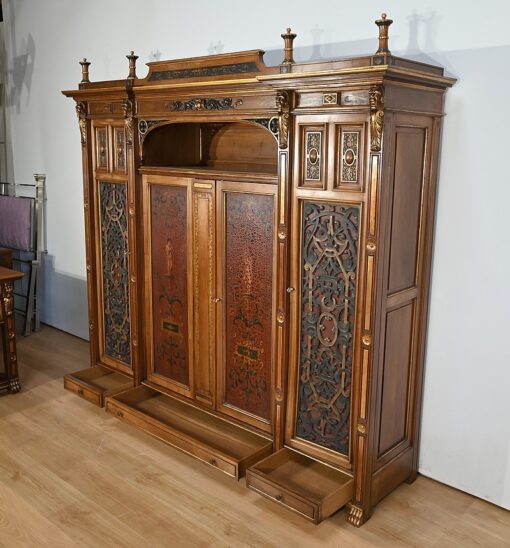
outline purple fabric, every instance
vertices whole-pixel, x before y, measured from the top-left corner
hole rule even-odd
[[[18,250],[27,251],[31,251],[31,210],[32,198],[0,196],[0,246]]]

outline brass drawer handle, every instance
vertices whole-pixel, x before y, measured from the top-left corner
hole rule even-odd
[[[124,416],[123,412],[119,410],[119,411],[116,412],[116,416],[120,418],[122,418]]]
[[[217,466],[217,462],[215,458],[211,458],[210,460],[209,458],[209,463],[214,466]]]
[[[222,301],[221,297],[215,297],[217,298],[213,298],[213,302],[216,303],[218,303]]]
[[[282,494],[277,494],[275,497],[276,500],[280,502],[282,502],[284,497],[283,496]]]
[[[295,291],[295,288],[293,287],[288,287],[286,290],[289,294]]]
[[[77,391],[77,393],[79,396],[83,396],[84,394],[83,389],[79,388]]]

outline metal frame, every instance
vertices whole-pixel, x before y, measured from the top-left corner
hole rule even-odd
[[[28,265],[30,270],[28,272],[29,278],[27,294],[16,292],[15,295],[26,300],[24,309],[15,309],[25,316],[24,335],[27,336],[32,332],[32,324],[34,324],[34,331],[40,330],[40,300],[41,288],[40,271],[43,254],[47,253],[44,247],[44,212],[45,188],[46,174],[34,174],[35,184],[20,184],[0,182],[0,195],[16,196],[16,188],[34,189],[36,196],[22,196],[32,200],[31,247],[30,253],[34,254],[32,259],[24,259],[20,257],[13,257],[13,261]]]

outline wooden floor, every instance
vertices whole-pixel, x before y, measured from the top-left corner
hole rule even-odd
[[[310,546],[361,547],[378,546],[496,547],[510,546],[510,513],[463,493],[422,477],[412,485],[404,485],[380,503],[370,521],[358,530],[346,523],[344,510],[316,527],[244,487],[244,480],[237,482],[150,437],[62,389],[62,374],[88,366],[88,343],[43,325],[41,332],[18,341],[23,392],[0,397],[0,546],[82,546],[105,547],[256,546],[303,547]]]

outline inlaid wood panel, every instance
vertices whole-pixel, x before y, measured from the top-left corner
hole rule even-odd
[[[335,188],[341,190],[361,190],[363,186],[364,162],[364,126],[360,125],[341,125],[335,125],[335,153],[336,161],[334,183]]]
[[[109,150],[108,133],[108,129],[105,125],[104,127],[96,127],[95,130],[96,156],[96,169],[103,170],[109,170]]]
[[[353,363],[354,325],[357,283],[360,207],[335,203],[303,201],[302,206],[301,253],[300,271],[301,275],[299,357],[298,391],[295,430],[296,437],[348,456],[350,451],[351,388]]]
[[[189,245],[187,188],[182,186],[151,184],[150,191],[152,298],[153,351],[153,370],[156,374],[186,386],[190,385],[189,328],[188,297],[188,268],[187,261]]]
[[[131,365],[131,336],[129,290],[128,249],[127,198],[127,187],[126,183],[99,182],[99,207],[101,232],[100,240],[101,271],[103,319],[103,353],[107,356],[121,362],[126,365]]]
[[[388,289],[391,293],[414,286],[416,282],[416,276],[418,245],[418,238],[421,215],[421,200],[424,170],[426,135],[426,129],[418,127],[398,127],[395,133],[395,157],[392,212],[391,217],[391,242]]]
[[[326,180],[326,135],[325,126],[301,126],[301,147],[303,152],[301,158],[301,178],[300,186],[314,188],[324,188]]]
[[[123,173],[127,173],[126,144],[126,136],[125,129],[120,127],[113,127],[113,138],[114,148],[113,152],[114,166],[114,170]]]
[[[213,182],[195,182],[193,193],[193,301],[194,327],[193,335],[194,351],[194,386],[196,398],[207,404],[212,405],[214,394],[215,351],[216,347],[215,316],[215,242],[215,206]]]
[[[404,439],[406,434],[406,429],[411,358],[411,345],[413,314],[413,302],[387,313],[385,348],[384,354],[380,428],[379,441],[379,455],[386,452]]]
[[[226,191],[223,195],[223,239],[224,267],[223,278],[225,291],[224,304],[224,388],[224,401],[225,405],[270,422],[271,417],[272,397],[272,376],[273,300],[275,209],[275,195],[252,193],[248,191],[242,192]]]

